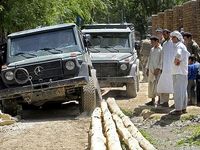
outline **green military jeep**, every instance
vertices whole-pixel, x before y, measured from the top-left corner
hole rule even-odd
[[[75,24],[63,24],[38,28],[19,32],[8,35],[7,48],[7,57],[5,65],[2,67],[1,76],[1,85],[5,85],[0,89],[0,100],[2,104],[3,112],[16,115],[18,106],[22,106],[24,104],[32,104],[38,106],[40,106],[47,102],[64,102],[74,100],[78,100],[79,102],[81,111],[90,111],[96,106],[96,94],[95,85],[92,76],[92,65],[89,54],[84,47],[82,35]]]
[[[97,77],[99,81],[101,87],[115,87],[126,86],[127,96],[133,98],[137,96],[137,92],[139,89],[139,60],[137,56],[137,52],[135,49],[135,40],[134,29],[132,24],[92,24],[83,26],[82,31],[87,41],[87,47],[90,52],[91,57],[93,65],[97,72]]]

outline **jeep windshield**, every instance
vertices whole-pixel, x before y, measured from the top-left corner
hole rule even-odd
[[[90,51],[90,52],[95,53],[125,53],[130,52],[130,48],[129,35],[131,33],[89,33],[91,34],[87,34],[88,38],[88,47]]]
[[[49,55],[63,53],[73,52],[77,51],[81,51],[76,41],[73,29],[68,29],[64,28],[66,29],[54,30],[53,30],[42,32],[19,36],[11,38],[10,51],[10,56],[14,58],[15,61],[39,56]]]

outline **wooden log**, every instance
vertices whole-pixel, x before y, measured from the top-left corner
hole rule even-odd
[[[145,150],[156,150],[156,148],[145,138],[143,136],[131,121],[129,117],[128,117],[121,111],[114,98],[108,98],[107,101],[109,108],[110,109],[112,113],[117,114],[122,120],[125,126],[129,131],[134,138],[138,141],[141,147]]]
[[[104,124],[104,129],[107,140],[107,148],[110,150],[122,150],[121,144],[119,138],[118,134],[117,133],[115,124],[112,118],[112,116],[108,108],[107,104],[104,99],[101,103],[101,107],[103,116]]]
[[[129,150],[143,150],[140,146],[137,140],[134,138],[133,137],[130,133],[127,128],[126,129],[121,119],[118,115],[114,114],[113,116],[113,120],[115,121],[117,128],[117,130],[121,138],[125,143],[128,146]]]
[[[104,137],[102,125],[101,108],[97,107],[93,112],[91,118],[91,131],[90,129],[91,143],[90,150],[106,150],[106,138]]]

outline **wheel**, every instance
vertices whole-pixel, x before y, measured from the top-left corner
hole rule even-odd
[[[9,114],[13,116],[16,116],[17,114],[18,106],[15,100],[2,100],[2,109],[3,113],[5,113]]]
[[[127,83],[126,88],[127,96],[131,98],[135,98],[137,95],[137,85],[136,84],[138,83],[133,82],[135,83]]]
[[[89,81],[87,85],[83,86],[82,92],[81,95],[82,95],[81,98],[81,111],[84,111],[90,113],[93,111],[96,106],[96,92],[93,80],[91,77],[89,77]]]

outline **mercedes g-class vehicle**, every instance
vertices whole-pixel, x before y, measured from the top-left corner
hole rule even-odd
[[[92,111],[96,104],[96,92],[91,71],[92,69],[92,63],[89,55],[84,46],[82,35],[75,24],[61,24],[47,27],[41,27],[34,29],[27,30],[10,34],[7,38],[7,56],[5,65],[2,66],[1,75],[1,85],[3,85],[0,90],[0,100],[2,104],[3,112],[8,113],[12,115],[16,115],[18,106],[23,106],[23,104],[31,104],[36,106],[40,106],[47,102],[64,102],[74,100],[79,101],[80,109],[82,111]]]
[[[135,41],[134,28],[132,24],[127,23],[123,24],[92,24],[83,26],[82,29],[88,50],[90,53],[93,65],[96,70],[96,74],[99,81],[100,87],[119,87],[126,86],[126,90],[127,96],[133,98],[137,96],[137,92],[139,89],[139,61],[135,47]]]

